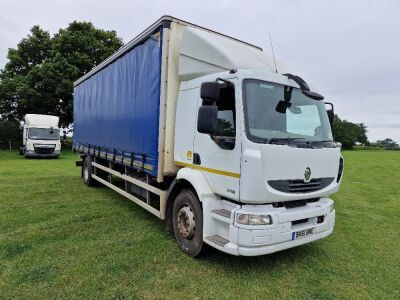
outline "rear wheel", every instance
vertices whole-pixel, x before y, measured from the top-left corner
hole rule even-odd
[[[93,186],[95,182],[96,181],[92,178],[93,170],[92,161],[90,157],[91,156],[86,156],[82,167],[82,176],[84,183],[88,186]]]
[[[189,189],[185,189],[176,197],[173,208],[173,227],[176,240],[181,250],[190,256],[194,257],[198,256],[204,252],[203,233],[203,218],[201,205],[195,194]]]

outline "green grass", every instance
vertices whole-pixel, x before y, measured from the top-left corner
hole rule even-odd
[[[334,196],[337,219],[333,235],[320,241],[267,256],[257,257],[234,257],[215,251],[198,260],[189,258],[179,250],[172,235],[164,230],[162,222],[136,205],[106,187],[88,188],[81,182],[79,168],[74,167],[75,155],[68,153],[56,160],[45,160],[25,159],[14,152],[0,151],[0,298],[114,298],[118,299],[193,298],[261,298],[265,299],[286,298],[326,299],[341,298],[400,299],[400,152],[382,151],[364,151],[344,152],[345,162],[345,175],[341,191]]]

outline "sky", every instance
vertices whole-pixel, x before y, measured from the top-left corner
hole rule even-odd
[[[161,1],[109,0],[0,0],[0,69],[6,64],[8,48],[15,48],[19,41],[29,33],[31,27],[38,25],[53,34],[74,20],[83,21],[91,21],[96,27],[108,30],[115,30],[125,43],[129,41],[163,15],[171,15],[262,47],[267,55],[271,55],[269,33],[271,33],[276,57],[314,86],[325,96],[325,100],[334,103],[336,113],[342,118],[353,122],[366,124],[368,128],[368,137],[372,141],[389,137],[400,143],[400,0],[338,0],[334,1],[324,0],[271,1],[267,0],[205,0],[199,1],[171,0]]]

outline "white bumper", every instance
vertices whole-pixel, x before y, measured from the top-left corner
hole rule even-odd
[[[27,142],[25,146],[25,156],[28,157],[56,157],[60,156],[61,152],[61,142],[58,140],[27,140]]]
[[[275,208],[270,205],[247,205],[237,206],[232,211],[229,222],[221,222],[222,218],[219,218],[220,222],[214,224],[219,235],[225,239],[225,244],[219,244],[211,243],[206,237],[205,242],[222,251],[233,255],[254,256],[268,254],[305,244],[326,237],[332,233],[335,222],[335,212],[333,209],[333,201],[328,198],[322,198],[317,202],[309,203],[305,206],[293,208],[284,208],[286,207]],[[273,222],[271,225],[245,225],[237,224],[235,217],[236,213],[266,214],[271,215]],[[297,238],[295,233],[308,230],[312,229],[312,234],[303,237]]]
[[[294,240],[292,239],[293,233],[300,230],[299,228],[290,230],[289,232],[282,232],[278,229],[264,230],[253,230],[239,229],[236,234],[238,238],[237,255],[250,256],[254,256],[273,253],[279,251],[308,243],[326,237],[332,233],[335,220],[335,212],[333,211],[326,216],[326,220],[322,223],[317,225],[305,226],[304,229],[315,228],[313,234],[306,237]],[[235,229],[231,230],[235,232]]]

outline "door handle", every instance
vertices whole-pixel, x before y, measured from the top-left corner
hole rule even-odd
[[[198,153],[194,153],[193,156],[193,164],[200,165],[201,163],[201,159],[199,154]]]

